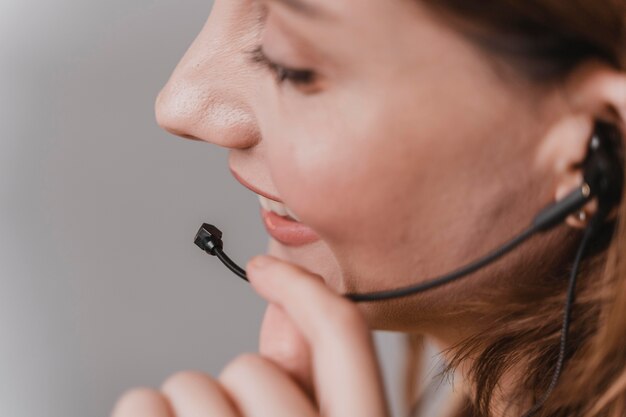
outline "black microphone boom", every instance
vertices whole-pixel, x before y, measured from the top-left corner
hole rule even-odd
[[[593,197],[591,188],[585,183],[562,199],[544,208],[533,220],[530,226],[512,239],[495,250],[479,259],[459,269],[445,275],[431,279],[421,283],[401,288],[368,293],[362,293],[344,294],[346,298],[356,302],[367,302],[387,300],[407,296],[447,284],[472,273],[490,264],[512,250],[538,232],[544,232],[559,224],[570,214],[578,210]],[[248,280],[245,270],[232,261],[223,251],[222,233],[216,226],[204,223],[198,231],[194,240],[195,244],[207,253],[218,257],[226,267],[244,280]]]

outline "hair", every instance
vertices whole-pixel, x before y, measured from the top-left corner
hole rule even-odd
[[[580,65],[589,60],[599,60],[626,74],[626,0],[438,0],[426,3],[431,9],[447,18],[451,24],[491,56],[504,62],[520,76],[539,84],[560,82]],[[602,235],[587,252],[581,264],[564,369],[557,385],[546,403],[535,415],[545,417],[577,416],[592,417],[626,417],[626,204],[623,198],[614,221],[604,229]],[[518,407],[524,401],[539,399],[548,389],[558,354],[560,331],[569,265],[554,276],[544,276],[534,280],[537,284],[522,286],[508,299],[500,297],[498,303],[489,297],[464,305],[463,309],[492,318],[493,326],[450,349],[452,359],[447,366],[448,375],[468,358],[471,365],[467,376],[471,392],[462,415],[475,416],[492,416],[494,395],[501,386],[506,372],[516,370],[522,379],[513,382],[510,404]],[[405,398],[409,410],[415,410],[421,400],[416,393],[419,376],[418,355],[422,350],[422,341],[418,335],[409,335]],[[571,261],[581,234],[570,229],[562,246],[564,256]],[[626,136],[626,127],[621,123],[621,137]]]

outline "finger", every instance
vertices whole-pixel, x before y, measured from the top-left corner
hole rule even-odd
[[[205,417],[209,416],[232,417],[240,416],[235,407],[225,392],[216,381],[209,376],[200,372],[194,371],[181,371],[168,378],[162,385],[161,390],[167,398],[174,412],[174,416],[179,417]]]
[[[342,417],[347,415],[374,416],[386,415],[387,407],[382,385],[380,372],[371,336],[366,323],[355,305],[329,289],[320,277],[298,266],[284,262],[270,256],[259,256],[252,259],[247,266],[248,277],[256,290],[269,301],[280,305],[291,318],[311,347],[317,395],[323,414],[332,417]]]
[[[290,377],[272,362],[257,355],[246,354],[239,357],[228,365],[220,375],[219,380],[235,403],[243,416],[250,417],[314,417],[318,415],[312,404],[302,391]]]
[[[166,398],[158,391],[151,389],[150,388],[135,388],[125,393],[116,403],[112,413],[112,417],[175,417],[171,408]]]
[[[270,303],[266,310],[260,332],[259,351],[261,355],[277,364],[281,369],[289,374],[311,400],[314,400],[310,350],[307,342],[282,308],[276,304]]]

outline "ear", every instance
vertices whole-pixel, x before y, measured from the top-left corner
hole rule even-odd
[[[549,128],[546,135],[539,144],[536,162],[553,175],[555,180],[554,197],[557,201],[583,183],[583,173],[580,166],[586,155],[589,142],[592,137],[596,120],[601,120],[615,125],[622,133],[622,139],[626,138],[626,72],[597,61],[588,61],[580,66],[566,78],[559,89],[562,107],[559,115]],[[566,219],[567,224],[576,228],[584,228],[587,222],[573,215]],[[597,210],[597,202],[593,200],[583,208],[588,218]],[[626,140],[622,141],[626,148]]]

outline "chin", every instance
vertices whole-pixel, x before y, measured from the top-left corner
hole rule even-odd
[[[338,293],[345,293],[344,276],[334,254],[323,240],[311,244],[295,247],[284,245],[270,237],[268,244],[267,253],[280,259],[303,267],[308,270],[321,276],[329,287]],[[417,323],[428,319],[426,312],[435,310],[426,306],[427,303],[423,296],[411,297],[395,300],[367,303],[360,303],[359,307],[364,315],[371,329],[375,330],[396,331],[414,331]]]

